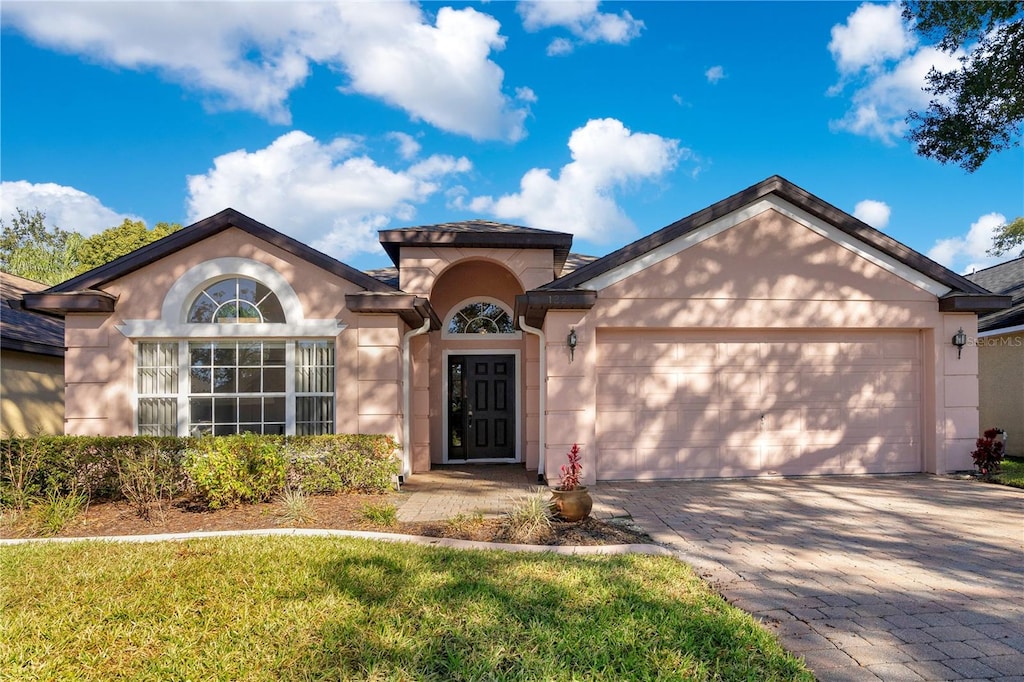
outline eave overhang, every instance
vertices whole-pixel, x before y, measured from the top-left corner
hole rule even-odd
[[[947,294],[939,299],[939,308],[941,312],[987,313],[1006,309],[1012,305],[1012,297],[1007,295],[960,293]]]
[[[419,328],[427,319],[431,321],[430,330],[437,330],[441,329],[441,321],[427,299],[411,294],[399,293],[361,292],[346,295],[346,306],[351,312],[360,313],[383,314],[397,314],[410,328]]]
[[[543,324],[548,311],[553,309],[570,310],[589,310],[596,304],[597,294],[594,290],[574,289],[563,289],[561,290],[532,290],[516,297],[515,306],[515,318],[517,325],[520,317],[525,318],[526,324],[532,327],[540,328]]]
[[[64,357],[66,350],[62,347],[58,347],[45,344],[2,337],[0,340],[0,347],[4,350],[56,357]]]
[[[117,297],[107,292],[95,290],[56,292],[47,292],[23,294],[23,305],[25,309],[40,312],[53,314],[82,313],[95,313],[108,314],[113,312],[115,308]]]

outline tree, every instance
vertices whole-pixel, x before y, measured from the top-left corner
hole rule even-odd
[[[77,274],[79,265],[78,251],[83,241],[82,235],[64,230],[56,226],[51,229],[46,227],[44,214],[37,210],[31,213],[18,208],[16,216],[7,224],[0,218],[0,270],[15,275],[52,285],[63,281]]]
[[[180,224],[161,222],[156,224],[153,229],[147,229],[144,222],[125,219],[122,224],[108,229],[84,240],[78,252],[80,263],[78,272],[84,272],[114,260],[152,242],[169,235],[182,228]]]
[[[961,69],[943,73],[933,68],[928,74],[926,92],[931,93],[932,98],[925,112],[910,112],[907,121],[912,126],[908,138],[917,144],[918,153],[945,163],[957,163],[970,173],[976,171],[992,153],[1019,145],[1024,113],[1024,1],[981,0],[973,2],[952,2],[929,0],[903,0],[903,17],[915,23],[916,30],[929,39],[939,37],[938,48],[952,54],[965,47],[969,53],[960,57]]]
[[[998,229],[997,233],[993,237],[993,247],[987,251],[989,255],[997,257],[1001,256],[1019,246],[1024,246],[1024,217],[1017,217],[1016,219]],[[1024,251],[1019,255],[1024,256]]]

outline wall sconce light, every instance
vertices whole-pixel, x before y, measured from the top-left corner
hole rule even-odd
[[[571,329],[567,337],[567,343],[570,353],[570,362],[572,362],[574,358],[574,353],[578,343],[578,338],[574,328]]]
[[[962,358],[961,357],[962,349],[967,342],[967,337],[964,331],[961,327],[958,331],[952,338],[952,344],[957,347],[958,353],[958,359]]]

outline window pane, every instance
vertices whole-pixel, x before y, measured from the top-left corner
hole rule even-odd
[[[190,389],[191,393],[211,393],[211,370],[207,368],[194,368],[190,369]]]
[[[218,367],[213,370],[213,378],[214,382],[213,391],[216,393],[236,393],[236,369],[233,367]]]
[[[238,358],[237,362],[240,367],[260,367],[262,359],[262,345],[258,343],[254,344],[244,343],[239,343],[237,347],[238,349]]]
[[[215,424],[219,424],[227,422],[233,423],[237,422],[237,398],[218,398],[214,399],[214,420]]]
[[[273,365],[284,366],[286,363],[286,357],[285,344],[281,343],[263,343],[264,359],[264,365]]]
[[[265,368],[263,377],[264,385],[263,391],[267,392],[285,392],[286,388],[285,375],[285,368],[282,367],[278,368]]]
[[[156,343],[142,342],[137,345],[138,391],[140,395],[158,395],[175,394],[177,389],[178,366],[177,368],[178,347],[176,342],[164,343]]]
[[[284,323],[285,318],[282,306],[276,295],[266,286],[254,280],[246,278],[230,278],[213,283],[197,296],[191,305],[188,320],[193,323],[207,323],[211,322],[225,324],[264,322]]]
[[[260,306],[260,310],[263,316],[265,322],[274,323],[282,323],[286,322],[283,308],[278,299],[275,295],[271,294]]]
[[[214,344],[213,360],[215,365],[220,366],[232,366],[236,365],[237,354],[236,345],[232,343],[227,344]]]
[[[262,398],[238,398],[238,420],[241,422],[258,422],[262,421]]]
[[[193,366],[210,366],[212,363],[212,348],[210,344],[204,344],[192,343],[190,346],[190,364]]]
[[[233,424],[216,424],[213,428],[213,433],[215,436],[232,435],[238,433],[237,425],[232,423]]]
[[[281,397],[268,397],[264,399],[264,421],[269,422],[285,422],[285,415],[286,397]]]
[[[218,305],[222,305],[226,302],[236,298],[237,284],[237,279],[232,278],[217,282],[207,287],[204,293]]]
[[[140,435],[166,436],[177,436],[177,398],[140,398],[138,406],[139,410],[138,414],[139,428]]]
[[[241,367],[238,372],[238,392],[243,393],[257,393],[261,392],[261,370],[257,368]]]
[[[212,398],[191,398],[189,402],[190,406],[190,424],[207,424],[212,422],[213,418],[213,403]]]

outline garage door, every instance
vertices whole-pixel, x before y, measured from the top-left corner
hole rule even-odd
[[[921,340],[918,332],[766,333],[601,330],[598,335],[597,477],[602,480],[739,476],[921,472]]]

